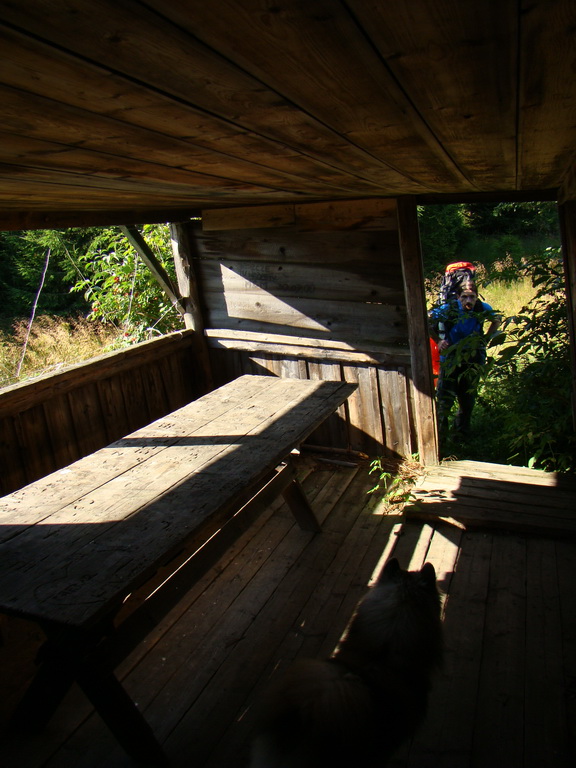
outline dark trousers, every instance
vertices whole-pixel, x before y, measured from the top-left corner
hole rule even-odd
[[[479,370],[477,364],[457,366],[447,370],[443,366],[441,369],[437,389],[437,410],[439,434],[441,440],[445,439],[448,433],[449,425],[449,418],[454,402],[458,401],[459,408],[455,421],[455,429],[463,435],[469,434],[472,413],[476,398],[479,381]]]

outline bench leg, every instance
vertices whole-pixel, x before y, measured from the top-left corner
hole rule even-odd
[[[90,667],[82,670],[77,677],[77,682],[100,716],[120,744],[130,756],[143,763],[156,766],[168,766],[168,760],[150,727],[137,707],[113,673],[97,667]]]
[[[284,499],[288,505],[300,527],[304,530],[314,532],[321,532],[321,527],[297,478],[295,476],[282,492]]]

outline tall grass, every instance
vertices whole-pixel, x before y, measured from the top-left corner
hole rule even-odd
[[[513,282],[503,281],[494,281],[482,287],[478,287],[482,299],[498,311],[505,317],[510,317],[519,314],[521,309],[529,303],[536,294],[536,290],[533,286],[530,278],[524,277]]]
[[[70,317],[66,318],[43,315],[36,317],[28,335],[28,320],[17,321],[10,329],[0,330],[0,388],[40,375],[57,371],[65,365],[79,362],[96,356],[106,351],[114,346],[118,335],[117,329],[89,321],[82,317]],[[20,365],[20,376],[16,375]]]

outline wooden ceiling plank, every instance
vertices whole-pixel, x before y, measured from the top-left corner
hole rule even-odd
[[[0,85],[13,90],[1,90],[4,166],[0,174],[0,200],[5,210],[100,209],[154,207],[207,209],[320,200],[416,195],[418,199],[467,199],[475,190],[492,195],[552,193],[574,187],[567,175],[576,162],[576,82],[572,70],[576,6],[575,0],[413,0],[409,3],[383,3],[379,0],[221,0],[217,3],[149,0],[13,0],[0,5]]]
[[[26,7],[17,4],[3,5],[0,9],[0,18],[20,29],[124,76],[229,122],[256,135],[283,142],[293,149],[332,164],[349,166],[357,173],[369,173],[372,181],[384,185],[396,184],[400,189],[417,186],[419,192],[426,188],[414,179],[410,179],[382,159],[378,160],[335,131],[241,69],[191,35],[134,0],[101,0],[83,4],[80,13],[77,6],[71,7],[66,0],[27,0]]]
[[[223,0],[191,6],[188,0],[174,0],[168,6],[160,0],[150,0],[152,4],[183,28],[195,33],[211,48],[218,51],[282,95],[357,145],[410,178],[439,185],[459,183],[462,188],[471,189],[470,184],[399,87],[387,68],[343,4],[332,0],[297,0],[272,6],[257,0]],[[387,14],[392,4],[381,4]]]
[[[522,0],[522,57],[520,65],[519,153],[518,185],[520,189],[560,187],[559,181],[576,160],[576,82],[574,56],[576,34],[576,3],[559,0]]]
[[[157,134],[157,144],[167,137],[180,141],[181,150],[191,163],[207,162],[206,158],[215,153],[213,163],[221,162],[244,169],[245,173],[256,170],[265,175],[269,170],[288,175],[289,179],[316,179],[335,187],[360,192],[363,186],[367,194],[374,184],[306,155],[299,153],[278,142],[251,134],[225,121],[146,88],[13,30],[0,26],[0,43],[3,53],[0,63],[0,82],[20,92],[34,104],[35,96],[55,102],[54,109],[63,104],[83,111],[89,120],[99,120],[101,116],[114,119],[117,131],[134,134],[137,126]],[[139,148],[139,143],[131,143],[134,153]]]
[[[205,185],[173,184],[155,181],[151,183],[144,179],[138,180],[98,176],[51,169],[35,168],[0,163],[0,180],[33,183],[41,183],[55,185],[51,195],[57,202],[59,198],[58,186],[62,184],[74,186],[81,190],[85,201],[89,203],[94,194],[94,190],[99,190],[102,195],[107,195],[109,200],[122,191],[154,198],[162,196],[167,200],[172,200],[171,208],[186,197],[190,198],[190,206],[195,205],[195,200],[208,199],[212,202],[219,199],[221,204],[232,204],[237,198],[246,199],[246,203],[261,201],[263,196],[263,190],[259,188],[252,189],[244,185],[229,182],[208,190]],[[283,198],[285,195],[267,189],[265,193],[270,201]],[[14,205],[18,205],[18,198],[15,198]]]
[[[397,81],[456,164],[463,169],[474,184],[481,189],[496,189],[515,184],[516,168],[515,127],[516,123],[517,51],[518,19],[517,0],[484,0],[480,2],[463,2],[459,0],[438,0],[434,3],[388,4],[375,0],[346,0],[380,52]]]
[[[170,168],[162,164],[124,157],[119,154],[109,154],[74,145],[58,144],[54,142],[28,138],[0,130],[0,162],[25,167],[75,173],[95,177],[101,177],[141,183],[156,183],[180,187],[182,191],[186,189],[202,188],[206,189],[235,186],[257,190],[274,189],[242,180],[211,174],[200,173],[180,167]]]
[[[480,3],[445,0],[402,7],[380,3],[375,0],[350,0],[349,4],[361,22],[399,83],[440,142],[479,189],[498,189],[516,184],[516,151],[515,140],[518,39],[518,12],[516,0],[484,0]]]
[[[307,184],[303,179],[298,183],[283,177],[271,179],[265,173],[258,179],[256,174],[244,175],[237,172],[234,164],[228,166],[224,163],[218,166],[205,165],[201,167],[182,165],[178,160],[185,160],[174,155],[175,163],[173,167],[168,166],[166,158],[155,159],[153,151],[143,152],[140,158],[130,151],[127,156],[121,153],[121,147],[127,141],[127,137],[113,136],[109,144],[109,151],[103,151],[108,142],[96,138],[96,127],[91,141],[81,142],[74,140],[66,141],[66,129],[63,124],[59,142],[28,137],[0,130],[0,162],[32,167],[74,172],[153,182],[190,185],[190,191],[195,187],[215,188],[233,185],[245,189],[278,191],[285,195],[289,192],[297,195],[304,194],[319,196],[325,194],[328,187],[310,180]],[[336,197],[347,191],[337,187],[333,190]],[[103,149],[90,148],[91,144]],[[0,86],[0,101],[2,97],[2,90]]]
[[[319,194],[325,193],[327,188],[334,188],[336,195],[339,191],[358,194],[376,191],[373,186],[351,178],[348,186],[324,180],[319,181],[317,176],[303,177],[272,170],[262,165],[192,145],[184,141],[89,112],[15,89],[0,85],[0,102],[2,106],[2,128],[20,137],[23,132],[28,136],[72,147],[81,147],[110,155],[131,158],[144,164],[154,163],[173,169],[175,175],[185,170],[233,179],[254,185],[269,186],[296,192],[303,191]]]

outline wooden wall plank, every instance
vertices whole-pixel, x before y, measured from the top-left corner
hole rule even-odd
[[[129,416],[128,409],[125,402],[123,390],[119,383],[119,377],[108,377],[97,382],[98,395],[106,428],[107,438],[108,442],[112,442],[124,435],[128,434],[131,430],[132,421]]]
[[[52,443],[45,416],[43,404],[38,404],[19,414],[15,421],[18,440],[25,463],[25,472],[28,483],[56,469],[52,448]]]
[[[79,447],[75,435],[75,429],[69,401],[66,394],[52,398],[43,404],[44,414],[51,442],[51,450],[54,460],[54,468],[59,468],[75,461],[80,455]],[[66,439],[61,438],[66,435]]]
[[[209,335],[208,344],[212,349],[223,350],[259,351],[271,354],[279,354],[317,361],[337,361],[351,363],[370,363],[376,365],[380,363],[391,364],[410,361],[409,349],[400,346],[384,345],[378,349],[374,343],[372,351],[363,351],[349,350],[350,345],[340,342],[333,342],[316,338],[292,337],[295,343],[290,343],[290,337],[285,335],[256,333],[248,331],[229,331],[225,329],[214,329],[207,332]],[[372,346],[368,342],[362,346]],[[244,335],[251,338],[245,340]]]
[[[84,456],[97,450],[107,443],[107,436],[96,384],[91,383],[73,393],[68,393],[68,397],[75,431],[76,439],[79,449],[80,455]]]
[[[572,382],[572,417],[573,427],[576,432],[576,199],[565,201],[559,208],[560,222],[561,226],[563,255],[566,290],[568,322],[568,330],[570,342],[570,351]]]
[[[405,369],[385,369],[379,366],[378,373],[378,381],[383,420],[386,448],[394,454],[406,457],[413,453],[411,439],[409,412],[409,396]]]
[[[283,228],[234,230],[225,232],[203,232],[199,226],[194,229],[199,255],[201,259],[263,261],[278,262],[282,264],[312,264],[316,263],[347,264],[351,270],[365,262],[375,264],[375,279],[377,279],[377,268],[392,279],[397,279],[399,259],[398,235],[396,231],[326,231],[319,227],[318,231],[301,231],[297,229]]]
[[[385,452],[385,448],[400,455],[412,453],[411,395],[406,379],[413,356],[409,348],[409,319],[406,312],[406,285],[402,270],[396,200],[359,201],[260,207],[255,209],[208,211],[203,219],[203,229],[195,228],[198,257],[195,266],[201,286],[209,346],[245,352],[249,360],[248,371],[278,375],[319,376],[335,371],[361,385],[347,405],[348,443],[353,449],[372,454]],[[381,404],[380,389],[384,368],[395,375]],[[341,435],[330,435],[329,424],[315,439],[333,438],[341,445]]]
[[[348,447],[347,430],[346,424],[347,420],[346,410],[346,403],[338,408],[337,412],[328,418],[321,427],[310,436],[309,443],[322,446],[330,446],[342,448]],[[342,373],[341,366],[335,363],[308,361],[308,374],[311,379],[338,381],[342,380]]]
[[[204,211],[202,215],[202,227],[204,232],[238,229],[250,229],[291,226],[297,229],[348,230],[372,229],[381,230],[396,230],[396,200],[392,198],[380,199],[370,199],[362,200],[337,201],[301,204],[290,204],[244,207],[228,209],[216,209]]]
[[[0,421],[0,460],[2,468],[2,481],[0,489],[3,493],[11,492],[111,442],[157,418],[189,402],[202,393],[203,382],[192,354],[194,333],[169,337],[133,348],[109,354],[54,375],[4,389],[0,394],[3,417]]]
[[[167,394],[169,410],[174,410],[180,407],[187,402],[186,398],[191,389],[191,383],[188,379],[189,375],[188,371],[184,367],[187,361],[185,354],[177,353],[166,358],[162,361],[161,370],[165,388]]]
[[[378,393],[377,373],[375,368],[368,366],[343,366],[342,370],[345,381],[358,383],[358,389],[348,398],[349,428],[349,440],[351,449],[372,455],[382,453],[384,440],[382,426]]]
[[[73,365],[60,372],[3,388],[0,392],[0,407],[3,413],[16,413],[37,403],[43,402],[50,397],[67,393],[79,387],[139,366],[145,366],[150,362],[175,354],[180,349],[189,350],[193,343],[194,331],[179,331],[154,340],[140,343],[136,345],[104,354],[85,362]]]
[[[398,266],[398,260],[390,260],[387,264],[376,267],[373,262],[359,260],[354,263],[330,263],[330,261],[301,264],[284,261],[239,261],[228,258],[217,260],[202,260],[197,264],[201,274],[204,294],[225,292],[226,294],[239,293],[252,294],[264,291],[279,297],[294,296],[340,301],[345,300],[359,302],[382,302],[401,305],[405,304],[401,271],[393,268]]]
[[[142,385],[146,401],[147,411],[151,422],[164,415],[169,411],[167,394],[161,372],[161,363],[157,362],[149,365],[141,370]]]
[[[205,332],[206,336],[221,341],[241,341],[245,343],[248,350],[251,343],[260,344],[268,343],[280,347],[284,345],[318,349],[319,353],[325,350],[354,353],[355,351],[350,344],[334,339],[328,339],[316,338],[312,340],[308,337],[300,337],[291,335],[269,334],[244,330],[240,331],[229,329],[208,328]],[[374,352],[375,356],[371,362],[377,363],[380,359],[377,353],[386,352],[386,347],[380,344],[378,340],[373,340],[367,345],[367,352]],[[406,353],[406,361],[409,362],[410,358],[409,349],[403,350],[397,347],[388,347],[389,354]]]
[[[7,415],[0,420],[0,465],[3,469],[0,473],[0,491],[3,495],[11,492],[17,488],[24,486],[27,482],[25,455],[21,449],[21,443],[15,422],[17,417]]]
[[[250,296],[240,294],[214,295],[206,315],[207,321],[213,328],[226,328],[304,336],[345,341],[361,351],[364,344],[369,345],[376,337],[384,345],[405,345],[407,336],[406,314],[401,307],[382,304],[357,304],[353,302],[335,302],[295,297],[285,300],[279,299],[270,294],[263,292]]]
[[[144,382],[142,369],[138,368],[128,373],[124,373],[120,378],[120,382],[125,402],[131,404],[127,411],[130,424],[129,431],[131,432],[148,423],[152,420],[149,410],[146,390],[144,388]]]

